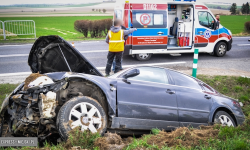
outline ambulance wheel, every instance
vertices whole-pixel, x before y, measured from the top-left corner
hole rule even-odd
[[[136,54],[136,59],[140,61],[146,61],[150,59],[152,55],[153,54],[146,53],[142,53],[140,54]]]
[[[226,53],[227,49],[227,44],[224,42],[218,42],[220,43],[216,44],[214,51],[215,56],[219,57],[223,57]]]

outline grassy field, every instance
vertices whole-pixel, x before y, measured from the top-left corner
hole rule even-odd
[[[74,30],[74,22],[77,20],[97,20],[101,19],[112,18],[111,16],[80,16],[72,17],[69,16],[65,17],[0,17],[1,22],[2,21],[9,20],[34,20],[36,25],[36,33],[37,37],[41,36],[50,35],[58,35],[62,37],[67,40],[83,40],[83,35],[79,33]],[[4,38],[2,37],[0,37],[0,38]]]
[[[186,128],[180,128],[174,131],[170,132],[159,131],[158,129],[152,129],[151,134],[146,134],[139,138],[135,138],[131,137],[122,139],[119,135],[110,133],[105,137],[101,137],[97,134],[91,134],[88,132],[83,133],[76,130],[71,131],[69,140],[61,143],[57,145],[51,145],[46,143],[44,148],[47,149],[57,150],[62,149],[68,149],[74,146],[79,146],[84,149],[115,149],[121,148],[128,150],[138,149],[167,150],[174,149],[183,150],[187,149],[194,150],[212,150],[216,149],[225,150],[249,150],[250,148],[250,79],[241,77],[221,76],[211,76],[199,75],[198,78],[209,84],[221,93],[234,98],[237,99],[245,105],[242,108],[247,118],[246,122],[241,126],[235,128],[231,127],[222,127],[218,126],[206,127],[201,127],[200,129]],[[10,91],[14,89],[16,85],[8,84],[0,84],[0,104],[5,96],[5,95],[10,93]],[[32,148],[25,147],[27,148],[21,148],[27,150]]]
[[[240,15],[242,16],[236,15],[229,15],[227,16],[221,16],[220,18],[220,22],[224,27],[229,29],[230,31],[231,29],[232,34],[238,34],[242,32],[244,32],[244,23],[248,21],[250,21],[250,15]]]
[[[84,39],[82,34],[79,33],[74,30],[74,22],[77,20],[82,20],[86,19],[95,20],[108,18],[112,18],[112,16],[84,16],[74,17],[66,16],[64,17],[0,17],[1,22],[2,21],[9,20],[34,20],[36,24],[36,29],[37,37],[47,35],[58,35],[62,37],[67,40],[87,40],[85,39]],[[250,15],[246,16],[221,16],[221,24],[227,28],[230,29],[233,34],[238,34],[244,31],[244,24],[245,22],[250,20]],[[19,37],[27,38],[27,36],[20,36]],[[2,43],[7,42],[1,40],[0,42]],[[2,35],[1,37],[0,35],[0,39],[3,39]],[[18,37],[12,37],[11,39],[16,38]],[[8,39],[10,39],[11,38],[9,36]]]

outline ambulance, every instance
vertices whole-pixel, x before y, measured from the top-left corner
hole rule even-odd
[[[222,26],[216,19],[212,12],[204,4],[196,2],[192,0],[172,1],[144,0],[137,0],[125,1],[117,0],[115,6],[113,19],[121,19],[124,21],[124,25],[127,29],[132,28],[137,28],[137,31],[133,32],[128,38],[125,43],[124,55],[131,55],[141,61],[150,59],[153,54],[165,54],[178,55],[182,53],[193,53],[195,49],[199,49],[199,52],[208,53],[220,57],[224,56],[232,47],[232,35],[231,31]]]

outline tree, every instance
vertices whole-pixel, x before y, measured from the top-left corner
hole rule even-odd
[[[233,3],[230,9],[231,14],[236,14],[237,4],[235,3]]]
[[[247,1],[246,6],[246,14],[249,14],[250,12],[249,8],[250,9],[249,7],[249,3]]]
[[[243,2],[241,9],[242,14],[246,14],[246,6]]]
[[[101,9],[99,9],[99,12],[101,12]]]
[[[103,9],[103,13],[107,12],[106,11],[106,9]]]
[[[92,9],[92,11],[95,11],[95,9]]]

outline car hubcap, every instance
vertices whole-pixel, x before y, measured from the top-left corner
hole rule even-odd
[[[221,115],[220,117],[219,115],[220,124],[221,122],[222,126],[233,126],[234,128],[234,125],[230,118],[229,117],[225,115]]]
[[[73,129],[80,126],[81,127],[81,131],[88,130],[89,130],[93,133],[96,133],[98,129],[100,129],[102,124],[101,117],[101,115],[98,109],[93,105],[89,103],[85,102],[75,105],[75,106],[71,109],[69,117],[70,123],[71,128]]]
[[[143,54],[139,54],[139,57],[142,59],[147,59],[149,56],[149,54],[145,53],[141,53]]]
[[[223,55],[224,54],[226,50],[226,46],[222,44],[221,46],[220,44],[219,50],[219,54]]]

